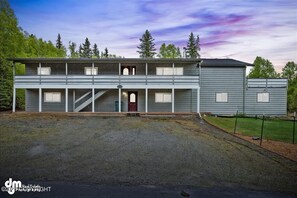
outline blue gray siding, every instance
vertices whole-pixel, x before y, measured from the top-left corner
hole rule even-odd
[[[210,112],[214,114],[234,114],[238,110],[243,113],[243,103],[244,97],[243,97],[245,78],[244,79],[245,73],[245,68],[241,67],[231,67],[233,68],[225,67],[202,67],[201,72],[200,80],[201,84],[201,112]],[[228,103],[220,103],[216,102],[216,93],[220,93],[224,92],[228,93]]]

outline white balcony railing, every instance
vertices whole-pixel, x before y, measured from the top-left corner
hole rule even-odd
[[[199,83],[199,76],[172,76],[142,75],[127,76],[109,75],[85,76],[87,75],[61,75],[39,76],[33,76],[17,75],[14,79],[15,85],[106,85],[104,84],[113,85],[129,85],[133,84],[144,85],[184,85],[182,84],[189,85],[194,85]]]

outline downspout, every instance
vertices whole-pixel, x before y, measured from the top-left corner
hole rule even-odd
[[[199,93],[199,98],[197,98],[197,102],[199,102],[198,107],[199,109],[198,114],[201,120],[202,118],[202,117],[200,113],[200,104],[201,104],[200,100],[201,96],[200,92],[201,86],[201,66],[203,62],[203,61],[202,59],[199,63],[199,82],[198,87],[199,85],[198,93],[199,91],[198,95]]]
[[[246,77],[247,79],[246,74],[246,67],[248,66],[246,66],[243,73],[243,114],[245,114],[245,104],[246,90],[247,87],[245,86],[247,86],[246,81],[247,80]]]

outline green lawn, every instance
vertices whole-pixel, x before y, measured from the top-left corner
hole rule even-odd
[[[265,120],[264,125],[263,139],[267,139],[281,141],[292,143],[293,131],[293,123],[292,121],[288,121],[273,119],[275,120]],[[255,136],[260,137],[261,131],[262,120],[261,119],[251,118],[238,118],[237,124],[237,128],[236,133],[238,133],[249,136]],[[212,124],[221,128],[231,133],[233,133],[235,124],[235,118],[227,118],[208,116],[204,118]],[[295,144],[297,141],[297,130],[295,133]]]

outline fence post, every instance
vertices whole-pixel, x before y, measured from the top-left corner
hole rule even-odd
[[[260,147],[262,144],[263,134],[264,124],[265,116],[263,115],[262,123],[261,134],[260,143]]]
[[[296,112],[294,112],[294,116],[293,125],[293,141],[292,141],[294,145],[295,135],[295,128],[296,116]]]
[[[238,109],[235,116],[235,122],[234,131],[234,135],[236,133],[237,125],[238,111]]]

